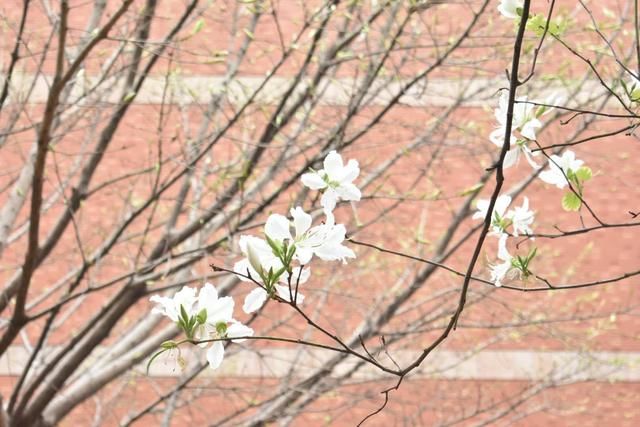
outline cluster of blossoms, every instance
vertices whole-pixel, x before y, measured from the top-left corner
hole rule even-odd
[[[360,201],[360,191],[353,183],[360,173],[357,160],[350,160],[345,166],[339,153],[331,151],[324,160],[323,169],[304,174],[301,182],[313,190],[323,191],[321,200],[325,221],[313,227],[313,217],[298,206],[290,210],[291,219],[279,214],[270,215],[264,227],[264,239],[253,236],[240,236],[240,250],[246,257],[235,264],[234,271],[241,280],[252,282],[258,286],[246,296],[242,309],[247,313],[254,313],[270,298],[294,304],[301,304],[305,296],[298,292],[298,285],[305,283],[312,274],[307,266],[314,256],[326,261],[341,261],[345,263],[348,258],[355,258],[355,252],[343,245],[347,228],[342,224],[336,224],[333,212],[339,200]],[[188,338],[181,342],[168,341],[162,344],[162,348],[149,362],[165,351],[179,349],[180,343],[195,342],[205,348],[211,343],[206,355],[210,367],[214,369],[220,366],[224,357],[224,341],[240,342],[253,336],[253,329],[233,319],[234,300],[228,296],[219,298],[216,288],[207,282],[196,295],[196,289],[185,286],[171,297],[153,296],[149,300],[157,304],[151,312],[166,316],[177,324]],[[179,355],[178,362],[184,366],[184,361]]]
[[[323,169],[303,174],[301,180],[303,184],[313,190],[322,190],[321,204],[325,218],[320,224],[313,226],[313,217],[298,206],[290,210],[291,219],[277,213],[269,216],[264,227],[264,238],[253,236],[240,236],[240,250],[246,257],[235,264],[234,270],[241,280],[259,285],[246,296],[242,309],[247,313],[252,313],[261,308],[268,298],[277,298],[293,304],[301,304],[304,297],[298,290],[300,284],[304,284],[310,278],[310,268],[306,267],[314,256],[325,261],[341,261],[345,263],[348,258],[355,258],[355,253],[343,244],[347,231],[343,224],[336,224],[333,212],[339,200],[352,201],[359,201],[361,196],[360,190],[352,183],[359,176],[359,166],[357,161],[352,159],[345,165],[340,155],[332,150],[323,161]]]
[[[502,281],[506,278],[525,278],[530,276],[529,264],[537,252],[534,248],[526,257],[513,256],[508,252],[506,243],[508,236],[528,235],[532,234],[531,226],[535,219],[535,213],[529,209],[529,201],[526,196],[521,206],[508,209],[512,200],[509,195],[501,195],[496,200],[491,217],[490,235],[498,237],[498,258],[502,261],[491,266],[491,279],[497,287],[502,286]],[[484,219],[489,211],[490,200],[478,200],[477,209],[472,218],[477,219]]]
[[[536,253],[536,248],[532,249],[526,256],[512,256],[507,249],[507,240],[509,236],[532,235],[531,226],[535,220],[534,212],[529,209],[529,201],[526,196],[521,206],[508,210],[511,200],[509,196],[501,195],[496,200],[491,217],[491,227],[490,234],[498,238],[498,249],[497,256],[500,261],[491,265],[491,279],[498,288],[506,278],[527,278],[532,274],[528,266]],[[508,136],[510,145],[503,162],[503,168],[509,168],[517,165],[521,156],[525,158],[531,167],[537,171],[542,167],[533,160],[540,153],[531,151],[528,145],[537,139],[536,133],[542,126],[540,118],[551,109],[544,105],[554,105],[563,101],[554,96],[547,99],[543,106],[536,107],[535,103],[528,103],[526,97],[517,98],[513,108],[511,132]],[[583,161],[577,159],[574,152],[567,150],[560,156],[550,155],[548,161],[548,169],[540,172],[539,177],[542,181],[562,189],[569,185],[572,189],[563,196],[562,203],[565,210],[576,211],[581,208],[584,183],[592,177],[591,169],[583,165]],[[498,108],[494,111],[498,126],[489,136],[490,141],[498,147],[502,147],[505,139],[509,101],[509,93],[503,92],[500,98]],[[522,14],[523,0],[501,0],[497,10],[505,17],[511,19],[519,18]],[[473,219],[484,219],[488,213],[490,200],[479,200],[477,204],[477,212],[473,215]],[[635,86],[631,86],[631,92],[635,90]]]
[[[345,165],[339,153],[332,151],[324,158],[323,169],[304,174],[301,179],[305,186],[323,192],[321,202],[325,218],[323,222],[313,227],[313,217],[299,206],[290,210],[291,219],[279,214],[270,215],[264,227],[264,238],[246,235],[240,237],[239,246],[245,258],[235,264],[234,271],[241,280],[252,282],[258,286],[246,296],[243,306],[245,313],[253,313],[262,307],[269,297],[296,305],[302,303],[304,296],[298,292],[298,286],[309,279],[311,270],[307,266],[314,256],[325,261],[341,260],[344,264],[348,258],[355,258],[355,253],[343,244],[346,234],[345,225],[335,223],[334,210],[339,200],[358,201],[361,196],[360,190],[352,183],[359,175],[358,161],[351,160]],[[161,345],[162,349],[150,360],[149,364],[164,351],[177,350],[182,343],[195,342],[204,347],[212,343],[205,355],[211,368],[217,369],[224,359],[224,341],[240,342],[254,335],[253,329],[233,319],[234,301],[230,296],[220,297],[212,284],[207,283],[197,292],[194,288],[184,287],[171,297],[151,296],[150,301],[158,304],[151,312],[166,316],[178,325],[186,336],[186,340],[180,342],[168,341]],[[185,365],[182,357],[178,356],[179,365]]]

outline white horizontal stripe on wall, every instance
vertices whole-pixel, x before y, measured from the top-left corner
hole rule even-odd
[[[561,379],[636,382],[640,381],[640,352],[618,352],[598,351],[590,352],[511,350],[484,350],[476,352],[437,350],[430,355],[417,370],[412,373],[411,378],[462,380],[505,380],[538,381],[554,378]],[[288,374],[293,365],[300,376],[322,367],[326,361],[334,355],[331,351],[305,348],[301,352],[297,349],[269,348],[257,350],[244,343],[232,345],[227,351],[227,355],[220,368],[214,371],[207,369],[202,374],[206,376],[241,377],[268,377],[277,378]],[[12,346],[0,359],[0,376],[19,376],[28,359],[29,353],[24,347]],[[182,373],[176,362],[177,352],[161,355],[151,366],[150,375],[156,377],[179,377]],[[204,360],[205,350],[184,346],[181,352],[188,365]],[[390,353],[397,363],[404,367],[419,355],[419,351],[402,350]],[[379,378],[385,375],[371,365],[367,365],[355,374],[353,379],[368,379]],[[349,356],[346,361],[334,370],[333,375],[337,376],[349,370],[358,360]],[[392,361],[383,353],[377,356],[377,360],[392,368]],[[145,375],[146,361],[134,368],[140,375]],[[97,354],[103,352],[105,348],[99,348]]]
[[[227,99],[234,104],[242,104],[262,83],[266,77],[248,76],[238,77],[225,86],[223,76],[192,75],[168,78],[155,76],[149,77],[133,101],[134,104],[158,104],[162,103],[207,104],[214,95],[224,92]],[[496,107],[498,98],[498,90],[507,88],[508,84],[504,77],[491,78],[457,79],[432,79],[424,80],[411,87],[401,99],[399,104],[416,107],[444,107],[452,105],[461,94],[468,99],[462,105],[477,107]],[[75,104],[80,98],[88,105],[104,103],[119,103],[133,94],[122,94],[121,85],[109,79],[98,86],[94,99],[82,98],[91,92],[96,79],[80,75],[75,79],[69,104]],[[10,103],[45,103],[52,79],[51,76],[18,74],[12,80],[10,91]],[[348,78],[324,79],[315,93],[321,94],[320,103],[326,105],[345,106],[356,91],[360,89],[358,82]],[[519,95],[532,95],[536,101],[543,102],[553,93],[564,98],[563,106],[576,81],[563,86],[541,81],[532,81],[519,90]],[[387,81],[379,79],[367,88],[372,96],[368,105],[385,105],[408,81]],[[262,104],[273,104],[279,100],[290,84],[291,78],[283,77],[272,77],[255,100]],[[607,91],[595,80],[585,82],[579,95],[571,98],[569,105],[577,105]],[[298,93],[307,88],[308,78],[300,85]],[[28,89],[34,84],[33,90],[27,99]],[[611,106],[616,104],[611,99]]]

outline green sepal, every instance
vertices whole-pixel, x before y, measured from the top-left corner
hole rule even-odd
[[[206,323],[207,317],[207,312],[206,308],[204,308],[197,314],[196,319],[198,324],[202,324]]]
[[[216,331],[220,337],[226,337],[227,333],[228,327],[226,322],[219,322],[215,324]]]
[[[280,244],[272,239],[267,235],[265,233],[265,237],[267,242],[271,248],[274,254],[275,255],[279,258],[281,258],[282,253],[282,249]]]

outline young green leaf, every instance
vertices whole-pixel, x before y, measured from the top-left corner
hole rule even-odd
[[[590,180],[592,177],[592,171],[589,167],[585,166],[581,166],[575,173],[575,175],[580,181],[584,182]]]
[[[563,196],[562,201],[562,206],[564,210],[569,211],[578,211],[581,206],[581,200],[578,195],[573,192],[568,192]]]

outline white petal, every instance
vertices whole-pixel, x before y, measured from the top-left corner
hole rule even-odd
[[[272,239],[277,240],[292,239],[290,231],[290,223],[288,219],[284,216],[279,214],[273,214],[269,216],[265,225],[265,234]]]
[[[235,263],[233,270],[237,273],[237,277],[241,280],[247,282],[253,281],[245,276],[251,276],[255,280],[259,281],[260,279],[258,274],[251,266],[247,258],[245,258]]]
[[[315,253],[318,257],[326,261],[341,260],[346,264],[346,258],[356,258],[355,253],[349,248],[343,245],[335,245],[327,246],[329,245],[318,248]]]
[[[503,168],[509,168],[517,164],[519,158],[520,150],[518,147],[509,150],[506,154],[503,163]]]
[[[295,256],[299,263],[303,265],[304,265],[308,264],[311,260],[313,256],[313,249],[308,247],[304,247],[298,246],[296,248]]]
[[[510,204],[511,202],[511,197],[507,195],[502,195],[497,198],[494,208],[494,212],[496,212],[500,217],[504,217],[505,212]]]
[[[254,335],[254,330],[251,328],[239,322],[233,322],[228,326],[227,331],[227,335],[229,338],[240,337],[249,337]],[[246,339],[234,339],[233,342],[241,342],[246,341]]]
[[[222,341],[213,342],[212,346],[207,350],[206,357],[211,369],[217,369],[221,364],[223,360],[224,356],[224,345]]]
[[[549,184],[555,185],[557,188],[561,189],[567,186],[567,181],[564,175],[560,171],[559,169],[556,168],[552,169],[546,170],[540,173],[539,178],[543,181]]]
[[[498,245],[498,258],[499,258],[504,261],[510,261],[512,257],[511,256],[508,251],[506,247],[506,243],[508,235],[504,234],[503,233],[500,237]]]
[[[500,127],[491,132],[489,136],[490,141],[495,145],[499,147],[502,147],[504,143],[505,129],[504,127]],[[513,135],[512,138],[513,140]]]
[[[531,152],[531,151],[528,147],[524,146],[522,150],[527,161],[533,169],[540,169],[538,168],[542,167],[533,160],[533,156],[538,154],[538,152],[535,153]]]
[[[297,267],[292,270],[292,275],[291,282],[294,287],[297,281],[298,283],[299,284],[303,284],[307,282],[310,277],[310,268],[307,268]]]
[[[297,238],[301,236],[308,231],[311,226],[312,220],[312,216],[307,213],[300,207],[291,208],[290,212],[292,217],[296,235]]]
[[[299,292],[295,295],[295,287],[292,287],[291,292],[288,286],[279,285],[275,285],[275,287],[279,297],[285,301],[291,302],[291,295],[293,295],[296,301],[296,304],[301,304],[305,297]]]
[[[477,213],[476,211],[472,217],[472,219],[484,219],[486,216],[488,210],[489,204],[489,200],[485,199],[482,199],[477,201],[476,205]]]
[[[325,211],[333,211],[336,205],[338,196],[334,189],[328,187],[323,194],[321,198],[321,204]]]
[[[160,305],[155,307],[151,311],[152,313],[161,315],[169,317],[172,321],[177,322],[178,320],[178,314],[174,300],[172,298],[164,297],[157,295],[153,295],[150,299],[150,301]]]
[[[314,172],[309,172],[311,173],[306,173],[301,176],[301,180],[303,184],[313,190],[317,190],[325,188],[327,184],[318,173]]]
[[[532,119],[525,123],[520,132],[523,136],[527,138],[527,139],[534,140],[536,139],[536,128],[542,127],[542,123],[538,120],[536,119]]]
[[[355,185],[351,183],[345,183],[336,188],[337,194],[344,200],[360,201],[361,197],[361,193],[359,189]]]
[[[207,307],[211,304],[218,301],[218,295],[217,291],[214,286],[210,283],[206,283],[200,290],[198,294],[197,303],[197,310],[198,312]]]
[[[264,255],[270,256],[269,255],[273,256],[271,248],[265,240],[254,236],[248,235],[241,235],[239,242],[240,249],[244,255],[248,255],[248,249],[250,245],[261,257]]]
[[[214,324],[214,325],[219,322],[229,322],[232,318],[234,307],[234,301],[232,297],[227,296],[219,299],[211,303],[207,307],[207,323]]]
[[[173,300],[175,301],[177,310],[178,308],[179,310],[182,305],[189,314],[192,310],[193,306],[196,301],[196,292],[195,288],[187,287],[185,286],[179,291],[174,295]]]
[[[358,177],[360,171],[358,162],[354,159],[350,159],[344,168],[341,174],[337,180],[342,183],[350,183]]]
[[[341,156],[335,151],[331,151],[324,160],[324,170],[331,180],[338,180],[338,179],[342,173],[343,167],[343,161]]]
[[[255,312],[263,306],[267,298],[267,293],[264,289],[260,288],[254,288],[245,298],[243,306],[243,311],[248,314]]]

